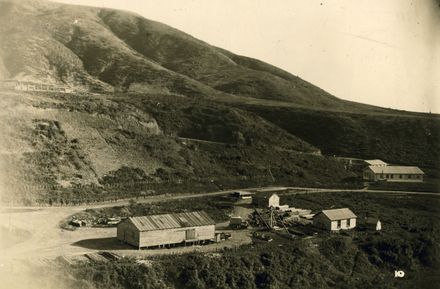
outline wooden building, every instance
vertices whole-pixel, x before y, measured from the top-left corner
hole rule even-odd
[[[9,79],[5,80],[1,80],[0,83],[0,89],[8,90],[27,91],[35,91],[56,92],[60,92],[69,93],[73,91],[69,88],[65,86],[54,85],[50,84],[33,82],[29,81],[24,81],[12,79]]]
[[[288,211],[294,208],[290,208],[289,205],[280,205],[280,197],[278,194],[274,193],[272,194],[256,194],[254,198],[254,205],[260,207],[276,209],[277,210]]]
[[[379,181],[394,182],[423,182],[423,178],[424,172],[420,168],[411,166],[370,166],[364,170],[363,175],[364,180],[375,182]]]
[[[232,196],[238,199],[243,199],[241,200],[250,199],[252,200],[252,195],[253,197],[254,193],[245,191],[236,191],[232,193]]]
[[[365,163],[369,166],[375,166],[382,167],[387,166],[389,165],[385,162],[379,159],[375,159],[371,160],[365,160]]]
[[[280,198],[278,194],[272,194],[268,199],[268,207],[276,208],[280,206]]]
[[[117,238],[121,241],[129,244],[138,248],[162,246],[183,243],[196,243],[202,241],[214,240],[215,236],[215,222],[203,211],[185,213],[167,214],[136,217],[130,217],[118,224],[117,229]]]
[[[364,224],[365,222],[364,226],[366,229],[371,230],[381,231],[382,229],[382,225],[381,221],[377,218],[369,217],[370,218],[366,218]]]
[[[350,209],[346,208],[339,209],[324,210],[316,214],[313,218],[313,224],[317,227],[328,230],[333,231],[352,229],[356,227],[356,221],[357,217]]]
[[[245,191],[236,191],[231,194],[231,195],[234,199],[234,204],[237,205],[241,205],[252,204],[253,200],[253,197],[254,193]]]

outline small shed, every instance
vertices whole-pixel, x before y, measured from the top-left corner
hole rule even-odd
[[[276,208],[280,206],[280,196],[279,198],[278,194],[272,194],[268,199],[268,207],[271,207]]]
[[[252,204],[253,200],[253,197],[254,193],[245,191],[236,191],[231,194],[231,195],[234,199],[235,206],[236,205],[247,205]]]
[[[169,214],[155,215],[128,218],[118,224],[117,229],[117,238],[121,241],[139,248],[160,246],[183,243],[195,243],[201,241],[215,240],[215,222],[210,218],[206,212],[202,211],[193,212]]]
[[[365,219],[365,228],[371,230],[381,231],[382,229],[382,224],[380,220],[377,218],[369,217]]]
[[[244,191],[236,191],[232,193],[232,196],[238,199],[252,199],[252,197],[254,194],[255,193]]]
[[[328,230],[333,231],[352,229],[356,227],[356,222],[357,216],[348,208],[340,208],[342,209],[337,209],[323,210],[317,213],[313,218],[313,224],[317,227]]]

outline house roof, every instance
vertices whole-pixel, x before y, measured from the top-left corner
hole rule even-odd
[[[387,166],[381,167],[373,166],[369,166],[369,169],[372,171],[376,174],[424,174],[424,173],[420,168],[412,166]]]
[[[371,160],[365,160],[366,163],[372,166],[386,166],[387,164],[387,163],[379,159],[375,159]]]
[[[215,221],[210,218],[206,212],[202,211],[195,211],[197,212],[192,212],[169,214],[154,215],[146,216],[134,217],[130,217],[129,219],[139,231],[149,231],[171,229],[178,228],[193,227],[211,225],[215,225]]]
[[[333,221],[338,220],[349,219],[353,218],[357,218],[357,217],[350,209],[346,208],[342,208],[340,209],[322,210],[321,212],[315,215],[316,216],[322,213],[323,214],[329,219]]]
[[[365,223],[368,224],[377,224],[378,221],[380,221],[379,218],[371,217],[369,217],[365,219]]]

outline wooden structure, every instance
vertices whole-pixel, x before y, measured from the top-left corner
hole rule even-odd
[[[269,209],[271,207],[276,208],[280,206],[280,196],[279,198],[278,194],[272,194],[268,199],[268,205]]]
[[[364,170],[363,175],[364,180],[375,182],[379,181],[394,182],[423,182],[423,178],[424,172],[420,168],[412,166],[370,166]]]
[[[254,193],[245,191],[236,191],[231,194],[231,195],[234,199],[235,204],[238,205],[252,204],[253,198]]]
[[[25,91],[39,91],[58,92],[62,92],[66,93],[73,92],[70,88],[63,86],[49,84],[33,82],[29,81],[24,81],[12,79],[7,79],[9,80],[1,80],[0,83],[0,89],[8,90]]]
[[[167,214],[136,217],[130,217],[118,224],[117,229],[117,238],[123,242],[139,248],[162,246],[181,243],[185,244],[190,243],[196,243],[203,241],[214,240],[215,236],[215,222],[203,211],[185,213]]]
[[[255,193],[244,191],[236,191],[232,193],[232,196],[238,199],[252,199],[252,197],[254,194]]]
[[[356,221],[357,217],[350,209],[346,208],[339,209],[324,210],[316,214],[313,218],[313,224],[317,227],[328,230],[333,231],[352,229],[356,227]]]
[[[254,199],[254,203],[256,206],[270,208],[283,211],[289,211],[294,208],[290,208],[289,205],[280,205],[280,196],[275,193],[270,195],[266,194],[257,194],[255,198]]]
[[[382,167],[387,166],[389,165],[385,162],[379,159],[375,159],[371,160],[365,160],[365,163],[369,166],[373,166]]]
[[[366,229],[380,231],[382,230],[382,225],[381,221],[377,218],[376,218],[368,217],[370,218],[367,218],[366,217],[364,226]]]

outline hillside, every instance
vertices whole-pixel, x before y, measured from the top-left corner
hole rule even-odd
[[[334,155],[367,158],[380,158],[393,163],[438,167],[440,119],[436,116],[397,111],[341,100],[292,74],[258,60],[242,56],[208,44],[176,29],[129,12],[61,4],[40,0],[0,0],[0,79],[14,79],[62,85],[74,89],[71,94],[9,91],[0,92],[1,118],[4,137],[0,142],[2,168],[6,173],[1,181],[4,185],[3,201],[30,204],[98,201],[163,192],[192,192],[269,184],[324,186],[359,186],[360,182]]]
[[[287,72],[260,61],[240,56],[208,44],[180,31],[160,23],[149,20],[132,13],[106,9],[66,5],[43,1],[22,1],[0,0],[0,73],[5,77],[63,84],[79,90],[104,91],[127,91],[157,93],[166,93],[204,97],[238,96],[287,102],[308,107],[321,107],[339,109],[366,109],[376,111],[381,109],[340,100],[315,86]]]
[[[404,165],[415,165],[436,168],[440,168],[440,121],[437,116],[395,113],[387,115],[363,113],[344,113],[328,111],[310,110],[281,107],[269,107],[258,105],[249,105],[240,107],[247,109],[268,120],[278,126],[321,149],[324,154],[369,159],[379,158],[390,163],[396,163]]]
[[[294,183],[300,185],[312,184],[319,186],[345,185],[353,186],[352,173],[346,171],[342,163],[320,155],[318,149],[251,112],[210,102],[176,96],[133,95],[127,100],[125,96],[81,95],[42,93],[17,93],[12,91],[0,93],[1,107],[5,108],[0,115],[4,128],[3,133],[5,137],[0,144],[2,165],[5,170],[3,186],[7,194],[2,195],[4,202],[34,203],[85,202],[95,200],[106,200],[136,196],[150,192],[191,192],[270,184]]]

